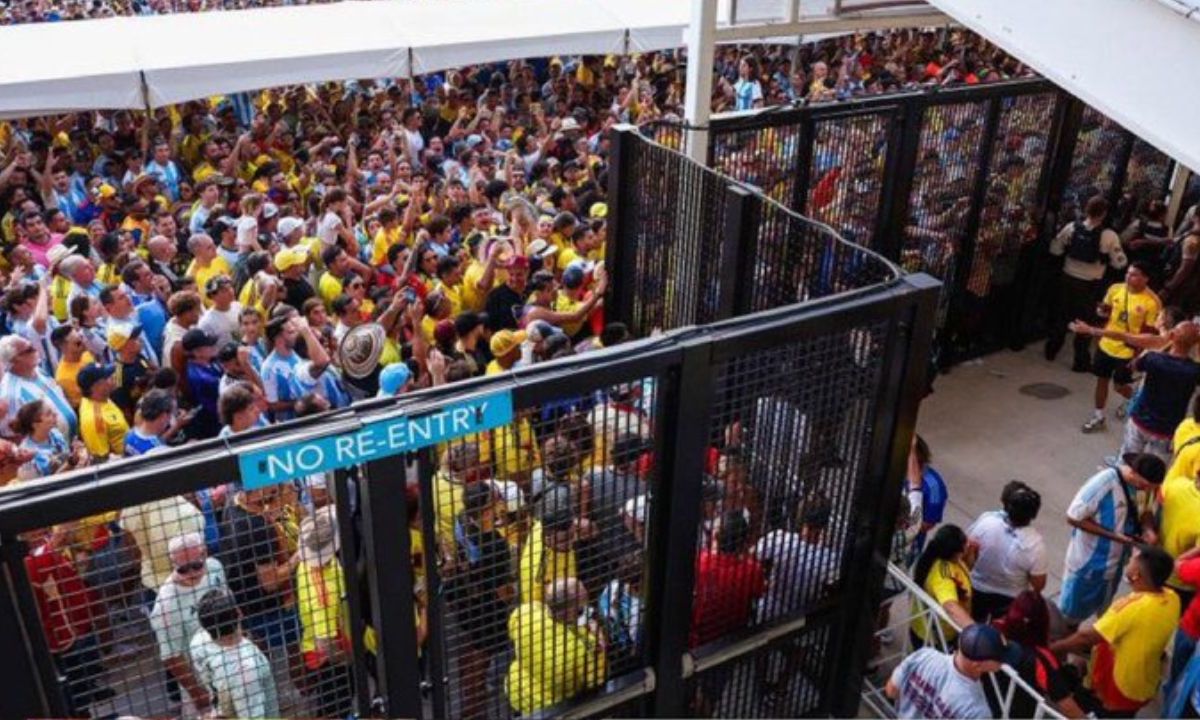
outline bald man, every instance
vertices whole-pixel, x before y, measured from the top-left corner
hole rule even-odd
[[[579,580],[569,576],[546,583],[543,601],[534,600],[521,604],[511,615],[508,624],[509,636],[514,646],[514,659],[509,668],[506,683],[508,696],[513,707],[523,716],[564,701],[585,690],[597,687],[604,682],[606,675],[606,661],[600,629],[595,620],[590,620],[585,628],[579,628],[578,621],[589,604],[587,590]]]
[[[172,291],[178,290],[180,286],[180,280],[173,267],[173,263],[178,253],[177,242],[163,235],[158,235],[151,238],[147,244],[150,268],[154,274],[164,277],[170,282]]]

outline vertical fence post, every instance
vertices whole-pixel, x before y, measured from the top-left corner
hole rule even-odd
[[[5,679],[5,692],[0,694],[0,717],[8,718],[50,716],[64,717],[69,714],[61,683],[44,636],[34,597],[24,565],[25,544],[13,536],[5,536],[0,544],[0,641],[6,649],[0,662],[0,672]]]
[[[368,583],[375,623],[379,688],[383,700],[382,717],[423,717],[420,689],[420,676],[414,616],[413,577],[405,495],[407,468],[404,455],[392,455],[368,463],[363,491],[363,533],[368,562]]]
[[[844,587],[875,588],[873,593],[850,593],[841,611],[842,642],[838,646],[828,688],[831,704],[830,713],[836,717],[856,717],[861,701],[862,676],[870,652],[895,525],[901,485],[906,474],[909,448],[915,428],[920,400],[927,385],[928,362],[940,284],[928,275],[920,274],[905,277],[907,287],[895,294],[896,311],[889,328],[877,406],[892,411],[875,414],[868,467],[878,469],[859,486],[855,506],[877,508],[877,512],[859,512],[853,550],[843,561]]]
[[[881,203],[881,216],[877,225],[875,248],[894,262],[899,262],[904,245],[905,231],[908,223],[909,203],[920,144],[921,131],[927,104],[927,95],[905,98],[894,116],[888,142],[888,153],[882,194],[885,202]]]
[[[637,333],[632,315],[633,305],[632,296],[638,281],[635,277],[637,244],[635,233],[636,216],[629,190],[636,186],[632,157],[640,140],[635,126],[624,124],[612,127],[607,182],[608,223],[605,255],[609,269],[610,284],[605,302],[607,315],[611,321],[621,321]]]
[[[1138,137],[1132,132],[1124,131],[1123,136],[1123,141],[1116,152],[1117,159],[1112,184],[1109,190],[1107,198],[1110,208],[1109,222],[1114,218],[1128,175],[1129,166],[1132,156],[1134,146]]]
[[[356,529],[356,525],[351,498],[353,485],[350,481],[348,470],[337,470],[334,475],[333,494],[341,549],[339,558],[346,583],[346,602],[349,619],[350,636],[355,671],[353,675],[359,715],[370,713],[372,699],[368,679],[365,671],[367,653],[364,642],[364,630],[366,626],[360,583],[363,566],[360,562],[362,549]]]
[[[1065,189],[1071,178],[1073,159],[1083,118],[1084,103],[1064,91],[1059,91],[1058,103],[1047,153],[1039,187],[1038,236],[1035,246],[1028,250],[1029,258],[1023,280],[1023,286],[1016,296],[1023,299],[1019,306],[1020,316],[1016,323],[1019,342],[1030,342],[1040,335],[1048,319],[1046,310],[1052,306],[1057,289],[1058,272],[1061,260],[1050,255],[1048,249],[1049,242],[1063,221],[1060,217]]]
[[[805,214],[807,210],[807,202],[812,164],[813,148],[816,137],[816,128],[809,109],[804,107],[804,114],[801,119],[800,124],[799,146],[797,152],[795,171],[796,175],[793,190],[793,195],[789,209],[801,214]]]
[[[650,715],[658,717],[685,717],[688,699],[682,661],[688,648],[701,498],[700,492],[714,393],[714,382],[710,343],[704,339],[684,344],[681,362],[659,400],[661,421],[656,432],[656,445],[661,451],[658,487],[653,495],[648,526],[651,530],[646,562],[647,573],[646,630],[648,641],[648,660],[656,671],[656,685]]]
[[[728,319],[748,312],[752,298],[756,243],[762,219],[757,209],[761,204],[760,197],[746,188],[732,184],[727,186],[725,194],[725,225],[722,239],[719,278],[720,293],[717,320]]]
[[[1001,111],[1001,104],[998,98],[989,99],[979,158],[979,166],[970,198],[970,205],[967,215],[959,252],[955,260],[954,287],[946,289],[950,294],[950,300],[943,351],[940,356],[943,369],[957,361],[957,349],[953,342],[962,321],[966,289],[973,262],[980,221],[988,187],[992,152],[996,137]]]

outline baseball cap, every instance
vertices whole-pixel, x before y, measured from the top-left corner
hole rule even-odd
[[[117,195],[117,191],[111,184],[103,183],[97,188],[97,195],[101,198],[105,198],[105,199],[113,197]]]
[[[570,289],[575,289],[579,287],[584,283],[585,275],[583,268],[579,265],[573,263],[564,270],[562,277],[562,283],[565,288]]]
[[[289,216],[280,219],[277,225],[278,234],[281,238],[285,238],[297,229],[304,227],[304,221],[295,217]],[[265,216],[265,208],[264,213]]]
[[[83,395],[85,396],[89,395],[95,383],[112,376],[115,371],[115,366],[109,364],[89,363],[80,370],[77,376],[77,383]]]
[[[411,379],[411,371],[403,361],[387,365],[382,371],[379,380],[379,390],[376,397],[386,397],[394,395]]]
[[[608,204],[603,202],[597,202],[592,205],[588,214],[590,219],[602,219],[607,217],[608,213]]]
[[[964,628],[959,637],[958,647],[969,660],[978,661],[991,661],[1002,662],[1008,657],[1010,652],[1008,644],[1001,633],[993,626],[981,623],[975,623]]]
[[[218,342],[218,338],[211,333],[199,328],[192,328],[182,337],[181,344],[185,351],[190,352],[199,348],[215,346]]]
[[[264,220],[270,219],[275,217],[279,214],[279,210],[278,206],[270,202],[266,202],[262,208],[262,216]]]
[[[303,248],[297,247],[288,247],[280,250],[275,256],[274,261],[275,266],[278,271],[283,272],[293,267],[304,264],[308,259],[308,253]]]
[[[510,353],[516,349],[526,340],[527,336],[526,332],[521,330],[515,331],[505,329],[497,332],[493,335],[490,341],[490,349],[494,357],[502,357]]]
[[[558,247],[549,243],[543,239],[539,238],[532,241],[529,245],[527,250],[527,254],[532,257],[536,257],[543,260],[553,255],[558,251]]]
[[[143,331],[143,327],[139,324],[119,323],[114,322],[109,325],[106,336],[108,345],[114,350],[119,351],[131,340],[140,337]]]
[[[1127,453],[1121,457],[1123,463],[1127,465],[1137,474],[1153,485],[1160,485],[1164,480],[1167,469],[1162,459],[1150,453]]]

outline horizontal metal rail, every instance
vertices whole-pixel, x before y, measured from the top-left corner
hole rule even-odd
[[[902,615],[901,619],[876,632],[881,648],[886,635],[890,633],[898,646],[898,651],[878,656],[875,660],[875,666],[888,672],[912,651],[907,628],[916,620],[922,619],[935,636],[933,645],[943,652],[951,652],[944,630],[946,624],[958,632],[962,629],[936,601],[929,595],[900,567],[889,562],[887,582],[899,585],[901,592],[890,600],[891,604],[906,603],[913,610]],[[997,673],[986,676],[985,682],[990,682],[1001,711],[997,718],[1012,718],[1011,709],[1019,691],[1035,701],[1036,709],[1032,717],[1036,719],[1049,718],[1060,719],[1064,717],[1046,698],[1023,680],[1013,668],[1003,665]],[[875,717],[888,718],[896,717],[895,708],[885,693],[886,675],[881,679],[868,672],[863,678],[862,703]],[[1004,675],[1007,679],[1007,687],[1003,687],[997,675]]]

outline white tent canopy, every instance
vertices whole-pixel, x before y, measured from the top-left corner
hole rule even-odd
[[[1190,168],[1200,169],[1200,145],[1192,122],[1200,115],[1200,94],[1188,86],[1189,68],[1200,67],[1200,22],[1186,17],[1156,0],[928,0],[933,5],[1016,56],[1065,89]]]
[[[478,63],[561,54],[595,54],[648,51],[680,46],[689,14],[689,0],[397,0],[378,2],[350,0],[334,4],[256,9],[243,11],[116,18],[0,28],[0,117],[31,116],[93,108],[143,108],[225,93],[298,83],[407,76],[411,72],[420,74]]]

